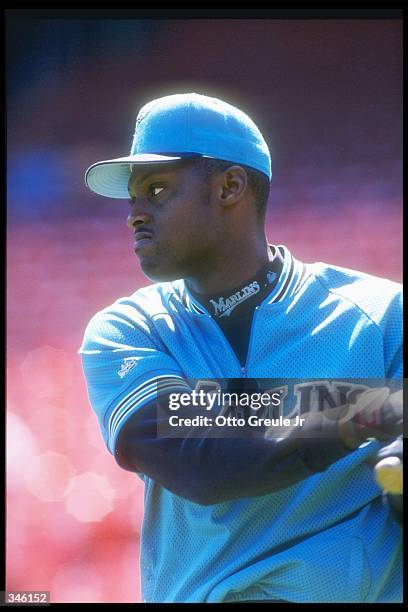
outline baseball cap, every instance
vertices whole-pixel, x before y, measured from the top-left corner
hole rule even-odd
[[[269,149],[261,133],[251,118],[237,108],[219,99],[196,93],[186,93],[166,96],[151,101],[142,107],[138,113],[131,150],[128,156],[96,162],[87,169],[85,175],[85,184],[95,193],[112,198],[129,199],[128,184],[133,164],[142,164],[173,161],[188,157],[206,157],[223,160],[251,167],[265,174],[271,179],[271,163]]]

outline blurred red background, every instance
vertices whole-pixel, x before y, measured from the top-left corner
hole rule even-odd
[[[7,590],[50,590],[53,602],[140,602],[139,545],[143,506],[143,484],[136,475],[120,470],[106,449],[87,398],[78,351],[88,319],[99,309],[149,283],[139,268],[125,224],[128,205],[89,194],[83,184],[84,169],[96,160],[128,154],[137,109],[151,97],[192,89],[224,98],[251,114],[271,145],[273,176],[267,227],[270,242],[286,244],[297,258],[306,261],[324,261],[400,281],[402,273],[401,136],[402,111],[401,22],[397,20],[265,20],[160,20],[60,20],[41,18],[22,21],[13,17],[7,23],[8,132],[7,327],[7,456],[6,550]]]

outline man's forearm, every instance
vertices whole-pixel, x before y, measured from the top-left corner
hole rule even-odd
[[[321,412],[315,411],[304,414],[304,426],[299,428],[292,419],[289,426],[273,429],[272,435],[240,437],[194,437],[187,432],[184,438],[170,435],[158,435],[161,420],[166,421],[169,417],[159,411],[155,402],[141,408],[128,419],[118,436],[115,453],[117,462],[125,469],[142,472],[176,494],[202,504],[218,503],[238,498],[260,496],[289,487],[316,473],[324,471],[332,464],[354,450],[367,437],[376,437],[382,441],[398,434],[402,424],[402,400],[396,393],[399,407],[391,409],[388,400],[389,392],[383,388],[367,394],[368,401],[361,396],[356,403]],[[373,418],[384,421],[373,426]]]
[[[256,437],[242,438],[211,437],[201,438],[191,437],[181,438],[157,436],[157,406],[153,403],[144,407],[130,417],[119,434],[116,445],[115,457],[120,466],[128,470],[142,472],[176,494],[202,504],[218,503],[238,498],[259,496],[289,487],[318,472],[323,471],[330,465],[350,452],[340,442],[336,436],[335,424],[330,423],[332,430],[327,427],[322,438],[322,419],[317,415],[308,431],[300,439],[298,427],[285,428],[285,439]],[[316,436],[320,436],[317,443]]]

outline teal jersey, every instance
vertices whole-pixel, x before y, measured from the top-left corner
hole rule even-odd
[[[170,389],[188,387],[184,379],[254,378],[335,379],[368,378],[402,379],[402,332],[401,285],[388,280],[322,263],[304,264],[294,258],[285,246],[280,246],[284,267],[273,289],[256,309],[252,323],[246,362],[243,366],[212,316],[188,291],[183,280],[150,285],[98,312],[89,322],[80,351],[91,405],[97,416],[107,449],[115,456],[115,444],[122,427],[132,415],[154,400],[158,381]],[[402,602],[402,569],[401,530],[384,502],[368,461],[382,446],[372,439],[333,463],[328,468],[286,488],[269,494],[203,505],[173,493],[146,474],[140,474],[145,483],[144,514],[141,539],[141,570],[143,602],[221,602],[251,600],[280,599],[296,602]]]

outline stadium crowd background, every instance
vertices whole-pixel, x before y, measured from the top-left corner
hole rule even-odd
[[[119,468],[105,448],[94,414],[89,407],[77,353],[87,321],[98,309],[150,282],[140,272],[125,221],[128,203],[100,198],[85,190],[83,172],[94,161],[128,154],[137,109],[152,98],[180,91],[195,91],[224,98],[252,115],[271,146],[273,177],[268,218],[268,237],[275,243],[285,243],[300,260],[329,262],[401,281],[402,267],[402,81],[401,20],[163,20],[97,19],[60,19],[50,18],[12,19],[19,11],[10,11],[6,27],[7,107],[7,442],[6,565],[8,590],[50,590],[53,602],[140,602],[138,554],[144,490],[138,477]]]

